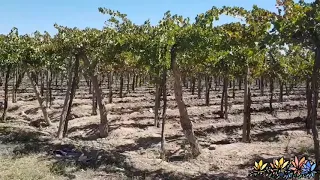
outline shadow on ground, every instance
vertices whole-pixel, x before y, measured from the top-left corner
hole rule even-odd
[[[256,128],[260,128],[262,129],[267,128],[271,128],[278,125],[296,124],[300,126],[298,128],[286,129],[277,131],[278,134],[273,131],[266,131],[260,134],[254,135],[253,140],[256,141],[260,141],[264,142],[269,141],[279,141],[275,136],[279,135],[288,130],[298,130],[303,129],[304,121],[301,117],[297,117],[292,119],[279,119],[268,121],[263,121],[256,123],[251,123],[251,129]],[[242,130],[242,125],[236,125],[225,125],[220,127],[210,126],[212,127],[197,128],[194,132],[197,137],[205,137],[209,134],[219,133],[217,132],[223,133],[229,136],[235,135],[237,131]],[[82,136],[78,136],[72,137],[72,139],[79,140],[95,140],[100,137],[97,136],[98,131],[98,124],[89,124],[87,125],[79,126],[70,128],[69,133],[71,133],[79,130],[89,132]],[[110,125],[110,132],[115,130],[121,127],[132,128],[146,129],[153,126],[152,122],[144,123],[145,124],[136,122],[128,124],[123,123],[119,124],[114,124]],[[217,142],[212,144],[231,144],[229,143],[221,143]],[[170,140],[170,136],[169,138],[165,137]],[[275,138],[270,138],[273,136]]]
[[[189,176],[172,172],[166,172],[162,169],[154,171],[140,170],[133,167],[122,152],[136,150],[140,148],[146,148],[155,143],[159,142],[160,138],[154,137],[141,138],[133,145],[120,146],[112,150],[96,149],[91,147],[83,146],[76,146],[72,144],[61,144],[52,142],[50,137],[38,132],[26,131],[18,128],[0,127],[0,140],[2,145],[17,145],[12,152],[12,157],[17,158],[32,154],[43,154],[41,160],[52,160],[53,163],[51,168],[53,173],[55,173],[66,176],[70,179],[76,179],[74,173],[81,170],[92,169],[98,171],[102,171],[113,174],[121,174],[130,179],[134,178],[137,179],[181,179],[185,180],[192,179],[236,179],[244,179],[235,175],[219,174],[210,175],[206,174],[202,174],[198,176]],[[71,153],[59,154],[60,151]]]
[[[80,126],[76,126],[69,129],[68,132],[68,133],[72,133],[78,131],[86,131],[86,133],[82,135],[78,135],[71,137],[71,139],[78,140],[88,141],[97,140],[99,137],[99,130],[98,132],[99,125],[94,123],[93,124],[89,124]],[[144,124],[136,123],[132,123],[128,124],[122,123],[123,124],[118,124],[110,125],[109,128],[109,132],[111,132],[120,128],[136,128],[145,130],[146,129],[149,127],[155,126],[151,123]]]
[[[252,134],[252,140],[255,141],[259,141],[264,142],[269,141],[276,141],[280,140],[275,136],[283,134],[285,131],[292,130],[301,130],[305,127],[301,126],[304,123],[302,118],[298,117],[297,118],[289,119],[278,119],[270,121],[263,121],[256,123],[252,123],[251,125],[251,129],[255,128],[259,129],[270,128],[274,127],[278,125],[282,125],[295,124],[299,125],[299,127],[287,128],[278,130],[270,131],[266,131],[256,134]],[[229,136],[235,136],[239,130],[241,130],[243,125],[239,125],[235,124],[237,125],[225,125],[220,127],[216,127],[212,126],[207,128],[199,128],[195,130],[195,134],[199,137],[204,137],[210,134],[219,133],[217,132],[223,133]],[[240,140],[240,137],[236,137],[232,139],[239,139],[237,140],[233,140],[232,142],[228,143],[223,143],[215,142],[212,144],[228,144],[233,143],[236,141]],[[227,138],[230,139],[230,137]]]
[[[181,174],[177,174],[172,172],[165,172],[164,170],[148,171],[134,168],[123,153],[127,151],[136,151],[149,148],[160,143],[161,139],[160,137],[141,137],[131,144],[119,146],[111,150],[98,149],[87,146],[76,146],[72,144],[61,144],[52,142],[52,137],[43,133],[32,130],[27,130],[10,127],[0,127],[0,139],[1,145],[16,145],[12,152],[12,155],[18,158],[25,155],[34,154],[44,154],[44,160],[53,160],[53,171],[62,175],[66,176],[70,179],[75,179],[73,173],[74,173],[83,169],[93,169],[99,171],[103,171],[107,173],[121,174],[129,178],[144,179],[229,179],[246,179],[246,178],[228,174],[204,174],[197,176],[189,176]],[[242,126],[236,125],[230,125],[232,126],[216,127],[211,127],[202,129],[195,132],[197,136],[205,137],[210,133],[222,132],[232,136],[236,130],[241,129]],[[300,129],[300,127],[296,128],[284,129],[261,133],[252,135],[253,141],[275,141],[277,135],[282,134],[284,131]],[[267,122],[262,122],[252,125],[252,127],[272,127],[276,125],[296,123],[303,123],[301,118],[295,118],[293,119],[284,119]],[[71,128],[69,132],[75,131],[80,129],[84,130],[91,129],[93,130],[98,128],[98,124],[92,124],[81,127],[75,127],[78,129],[73,129]],[[116,129],[116,128],[125,126],[137,128],[145,128],[151,125],[131,124],[123,124],[112,127]],[[252,166],[252,162],[262,158],[258,155],[240,166],[239,168],[244,168]],[[180,135],[165,137],[168,142],[179,140],[184,136]],[[217,142],[210,143],[212,144],[225,144],[234,143],[228,140]],[[70,152],[72,155],[64,154],[57,154],[58,150],[63,150],[63,152]],[[175,160],[171,158],[174,161],[181,161],[184,159],[179,158]],[[302,154],[306,152],[297,152],[297,154]],[[69,169],[74,166],[73,170]]]

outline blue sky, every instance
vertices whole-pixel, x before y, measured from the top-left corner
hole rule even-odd
[[[146,0],[52,0],[48,1],[42,0],[1,0],[0,11],[0,34],[6,34],[10,31],[12,27],[18,27],[20,34],[31,33],[37,30],[41,32],[47,31],[51,34],[55,34],[56,30],[53,26],[54,23],[70,27],[74,27],[85,28],[85,27],[102,28],[108,17],[98,12],[98,7],[104,7],[119,11],[128,15],[129,18],[135,23],[140,24],[144,22],[145,20],[150,19],[152,24],[156,24],[163,16],[163,15],[168,9],[174,14],[178,14],[193,19],[197,14],[202,13],[214,6],[220,7],[224,5],[227,6],[240,6],[249,9],[255,4],[265,9],[275,11],[275,0],[162,0],[158,1]],[[218,23],[219,24],[232,21],[232,18],[222,17]]]

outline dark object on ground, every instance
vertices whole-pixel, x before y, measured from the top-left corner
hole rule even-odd
[[[1,100],[0,103],[0,110],[4,108],[4,104]]]

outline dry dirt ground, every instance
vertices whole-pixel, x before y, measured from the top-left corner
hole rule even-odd
[[[62,141],[55,139],[65,93],[58,91],[54,93],[55,99],[52,106],[49,110],[50,118],[54,123],[54,127],[35,127],[32,122],[42,120],[42,114],[30,88],[18,94],[18,103],[9,103],[8,122],[0,124],[0,152],[1,156],[0,179],[60,179],[97,179],[207,179],[247,179],[248,170],[252,169],[254,161],[261,159],[270,160],[281,157],[291,158],[295,155],[306,155],[312,159],[313,138],[305,132],[305,126],[303,119],[306,113],[306,102],[303,88],[297,88],[288,96],[284,96],[284,103],[274,103],[276,113],[268,114],[268,95],[260,96],[258,90],[253,90],[252,118],[251,143],[241,143],[243,98],[241,90],[236,91],[236,99],[228,98],[233,104],[230,108],[229,119],[225,120],[218,117],[218,112],[220,105],[220,91],[211,91],[210,106],[205,106],[203,98],[198,100],[197,95],[193,95],[185,88],[184,93],[184,100],[188,107],[188,112],[193,122],[195,133],[201,146],[202,152],[200,156],[195,159],[189,159],[184,147],[186,143],[179,123],[179,113],[174,100],[173,92],[169,91],[167,117],[167,123],[165,128],[166,148],[170,154],[167,162],[160,159],[160,139],[161,128],[153,127],[153,120],[154,114],[150,111],[154,106],[154,88],[145,86],[137,88],[134,92],[126,94],[124,98],[117,98],[118,94],[114,94],[114,103],[107,104],[110,127],[109,137],[101,139],[96,137],[99,120],[99,116],[91,116],[91,99],[86,86],[81,85],[77,92],[72,111],[74,119],[70,121],[69,136]],[[63,149],[73,150],[75,155],[57,157],[52,151]],[[103,90],[107,95],[107,89]]]

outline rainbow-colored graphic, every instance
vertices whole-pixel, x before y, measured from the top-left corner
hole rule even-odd
[[[312,162],[313,161],[308,160],[304,157],[299,158],[295,156],[293,160],[286,160],[282,157],[283,158],[272,160],[274,161],[270,163],[264,162],[262,160],[255,162],[253,170],[249,173],[249,176],[263,176],[268,177],[274,179],[281,179],[302,178],[313,178],[317,172],[316,167],[316,163]]]

